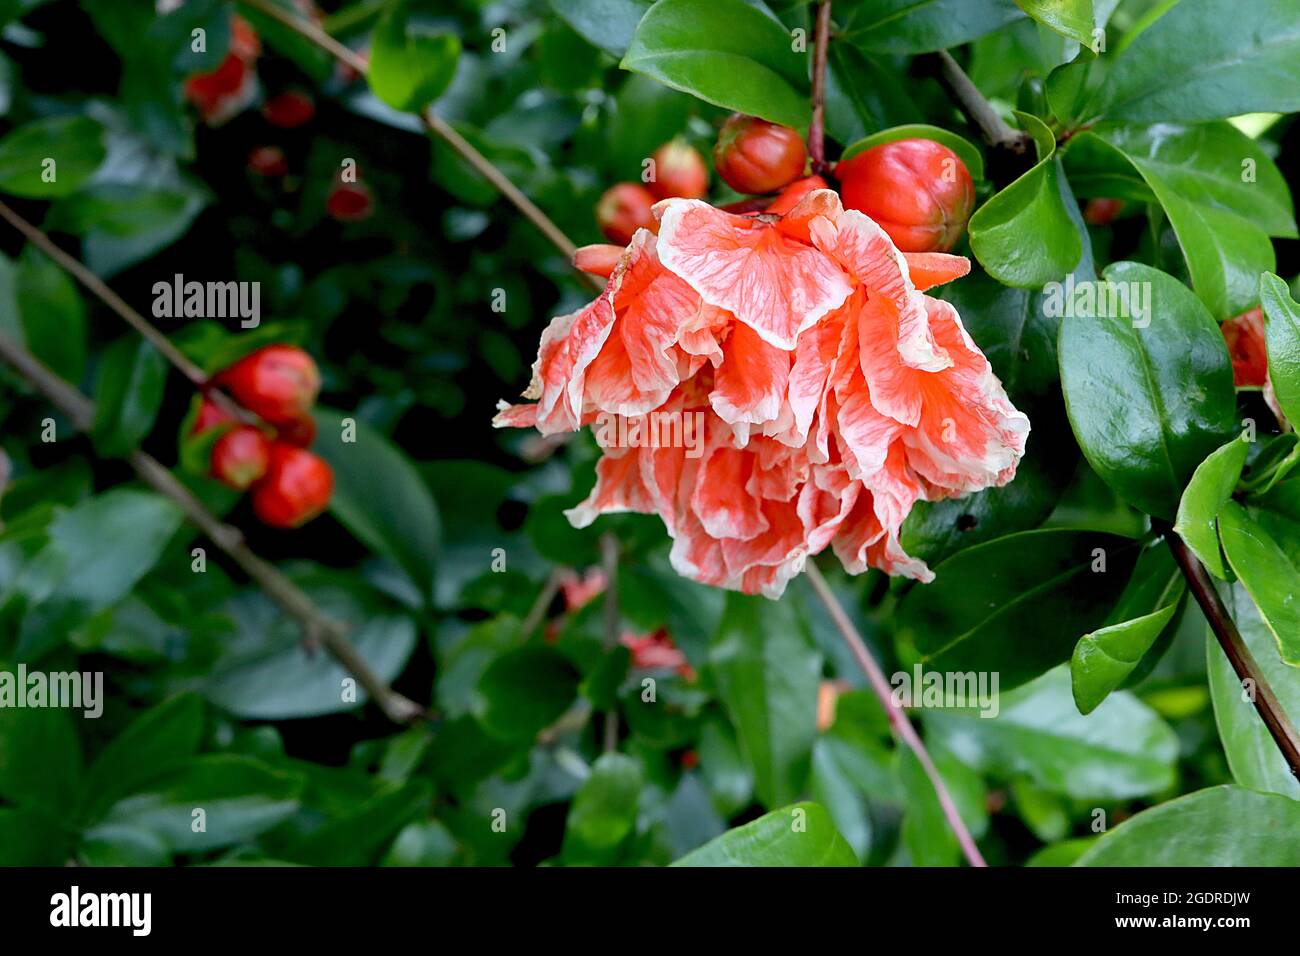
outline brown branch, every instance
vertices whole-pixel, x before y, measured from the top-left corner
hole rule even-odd
[[[184,515],[245,572],[275,603],[298,622],[304,634],[317,639],[341,666],[350,673],[393,722],[408,723],[425,715],[422,707],[395,691],[373,672],[348,639],[342,626],[324,615],[302,590],[274,566],[250,550],[238,530],[218,520],[166,467],[146,453],[136,448],[126,457],[141,480],[178,506]],[[13,341],[0,334],[0,357],[84,432],[92,429],[96,413],[93,402]]]
[[[562,253],[571,261],[577,247],[538,206],[534,204],[518,187],[449,124],[433,112],[431,108],[426,108],[418,115],[426,130],[444,141],[477,172],[486,179],[508,200]],[[244,4],[280,22],[315,44],[364,77],[368,71],[368,64],[365,58],[325,32],[319,25],[277,5],[273,0],[239,0]],[[598,288],[604,288],[604,282],[588,277]]]
[[[812,114],[808,137],[808,143],[812,174],[823,175],[827,172],[824,139],[825,83],[826,66],[831,16],[831,0],[819,0],[816,13],[812,73]]]
[[[605,532],[600,539],[600,544],[603,570],[605,578],[604,613],[604,641],[606,653],[610,653],[618,646],[620,634],[620,616],[617,590],[618,586],[618,558],[619,552],[617,540],[611,532]],[[610,754],[617,749],[619,720],[617,709],[612,708],[605,714],[603,751]]]
[[[1219,644],[1241,682],[1252,681],[1254,689],[1253,703],[1293,775],[1300,779],[1300,737],[1261,671],[1223,602],[1206,568],[1168,523],[1153,519],[1153,527],[1164,536],[1176,561]]]
[[[220,390],[212,386],[203,370],[186,356],[158,329],[127,303],[104,282],[77,259],[56,245],[46,233],[25,219],[5,203],[0,202],[0,216],[57,264],[71,275],[143,337],[197,388],[226,413],[245,423],[256,424],[257,418]]]
[[[986,144],[992,148],[1018,156],[1030,153],[1033,139],[1026,132],[1014,130],[1001,117],[974,84],[953,57],[944,49],[931,55],[931,63],[935,77],[969,121],[979,132]]]
[[[889,684],[879,666],[871,656],[861,637],[836,598],[814,562],[810,558],[806,565],[806,572],[813,587],[851,651],[888,716],[891,727],[900,740],[914,753],[933,787],[945,817],[970,865],[974,867],[986,867],[985,862],[973,838],[961,817],[943,780],[919,736],[904,711],[895,701]]]

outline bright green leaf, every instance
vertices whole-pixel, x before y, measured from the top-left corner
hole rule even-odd
[[[673,866],[718,867],[764,867],[857,866],[857,861],[852,849],[835,828],[826,810],[816,803],[802,803],[774,811],[750,823],[729,831],[675,862]]]
[[[1300,422],[1300,308],[1292,297],[1286,284],[1275,275],[1266,274],[1259,277],[1259,296],[1264,314],[1267,355],[1271,382],[1284,415],[1292,422]]]
[[[1071,659],[1071,671],[1073,696],[1080,713],[1089,714],[1132,673],[1145,653],[1149,650],[1177,610],[1177,604],[1173,603],[1150,614],[1101,628],[1082,636]]]
[[[95,171],[105,159],[104,128],[97,122],[85,116],[58,116],[35,121],[18,128],[0,139],[0,190],[27,198],[51,198],[69,195],[80,187]]]
[[[161,407],[168,366],[165,358],[148,342],[132,333],[120,339],[107,349],[101,357],[95,387],[96,412],[93,433],[97,448],[103,456],[124,456],[141,443],[151,430]]]
[[[624,69],[642,73],[713,104],[795,128],[807,127],[810,107],[807,98],[808,49],[797,50],[789,31],[775,18],[742,0],[714,0],[706,5],[693,0],[660,0],[646,13],[621,64]]]
[[[1181,498],[1174,529],[1211,573],[1223,580],[1229,579],[1221,554],[1217,521],[1219,512],[1230,498],[1241,476],[1250,445],[1240,437],[1222,446],[1206,458],[1196,469]]]
[[[1296,603],[1300,590],[1300,554],[1285,552],[1240,504],[1229,501],[1219,513],[1219,529],[1224,551],[1232,568],[1258,607],[1263,620],[1277,642],[1283,662],[1300,668],[1300,604]]]
[[[1092,0],[1017,0],[1017,4],[1031,17],[1061,35],[1086,46],[1093,42],[1094,17]]]
[[[401,3],[392,9],[376,26],[372,38],[368,77],[371,88],[379,99],[396,109],[408,112],[421,112],[445,91],[453,79],[461,47],[460,38],[452,34],[430,32],[409,24],[407,6]]]

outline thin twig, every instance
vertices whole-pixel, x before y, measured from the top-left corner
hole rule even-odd
[[[551,572],[521,625],[520,630],[520,640],[527,640],[536,630],[541,623],[559,588],[564,571],[562,567],[556,566]]]
[[[932,54],[936,78],[990,147],[1017,155],[1025,154],[1031,149],[1032,141],[1028,133],[1012,129],[1001,117],[974,84],[953,57],[945,49]]]
[[[618,585],[618,556],[619,550],[617,540],[611,532],[605,532],[600,539],[600,544],[603,570],[605,578],[604,611],[604,640],[606,653],[612,652],[618,645],[620,634],[620,616],[617,591]],[[619,723],[617,708],[612,708],[605,713],[603,749],[607,754],[617,749]]]
[[[61,267],[71,275],[143,337],[196,387],[225,412],[240,421],[254,424],[256,420],[253,415],[218,389],[211,386],[207,374],[186,356],[158,329],[77,259],[62,249],[42,230],[25,219],[5,203],[0,202],[0,216]]]
[[[826,171],[824,135],[825,85],[826,66],[831,16],[831,0],[819,0],[816,13],[812,70],[812,113],[808,136],[808,146],[811,162],[811,172],[816,175],[824,175]]]
[[[245,542],[241,533],[214,516],[167,468],[145,452],[135,448],[126,458],[144,482],[177,505],[188,520],[197,527],[279,606],[297,621],[304,633],[315,636],[339,664],[352,675],[392,721],[406,724],[425,715],[422,707],[395,691],[373,672],[348,639],[342,626],[325,616],[301,589],[271,564],[254,553]],[[0,357],[84,432],[94,426],[95,403],[11,340],[0,334]]]
[[[1243,686],[1249,680],[1254,688],[1253,703],[1293,775],[1300,779],[1300,737],[1251,653],[1203,564],[1190,550],[1178,534],[1165,522],[1153,520],[1153,527],[1165,537],[1171,551],[1211,629]]]
[[[427,107],[418,116],[427,130],[444,141],[477,172],[486,179],[522,213],[559,251],[572,261],[576,246],[539,207],[534,204],[518,187],[449,124]],[[325,32],[319,25],[275,4],[272,0],[240,0],[246,5],[276,19],[312,42],[361,75],[366,76],[369,64],[365,58]]]
[[[929,754],[904,711],[895,701],[889,684],[879,666],[871,656],[862,639],[813,561],[808,560],[806,569],[810,582],[854,656],[887,714],[892,728],[900,740],[910,748],[920,763],[931,783],[946,818],[970,866],[983,867],[987,865],[960,815],[948,790]]]

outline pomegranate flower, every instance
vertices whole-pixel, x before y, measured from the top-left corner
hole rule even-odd
[[[1231,357],[1234,376],[1234,384],[1238,387],[1261,387],[1264,398],[1280,424],[1286,427],[1286,419],[1277,400],[1269,374],[1263,313],[1258,306],[1248,311],[1223,322],[1220,327]]]
[[[1025,446],[1029,420],[1014,408],[951,304],[928,296],[925,290],[968,273],[968,259],[940,253],[902,254],[878,225],[861,212],[844,209],[834,191],[816,188],[782,215],[733,215],[697,200],[669,199],[655,205],[659,234],[640,229],[616,260],[608,246],[582,250],[577,261],[588,271],[609,275],[605,290],[583,310],[555,318],[543,334],[526,405],[501,404],[497,426],[535,427],[545,435],[592,425],[603,450],[592,495],[567,514],[576,527],[588,526],[602,512],[658,513],[674,541],[670,559],[679,573],[705,583],[777,598],[810,556],[830,547],[851,574],[872,567],[926,581],[934,575],[899,545],[900,528],[915,501],[958,496],[1011,481]],[[673,433],[686,441],[624,440],[665,422],[698,422]],[[652,425],[643,431],[623,427],[628,419],[649,419]]]

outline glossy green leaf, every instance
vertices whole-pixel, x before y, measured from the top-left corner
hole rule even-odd
[[[1095,471],[1125,500],[1146,511],[1172,521],[1185,484],[1199,463],[1235,431],[1235,396],[1228,353],[1216,323],[1193,293],[1167,274],[1135,262],[1119,262],[1107,267],[1091,308],[1074,304],[1062,323],[1059,346],[1062,385],[1070,420],[1080,447]]]
[[[840,160],[846,160],[876,146],[904,139],[918,138],[932,140],[952,150],[962,161],[976,181],[983,179],[984,169],[983,156],[976,146],[964,138],[945,129],[920,123],[897,126],[872,133],[846,147]]]
[[[652,0],[549,0],[551,8],[576,31],[594,45],[617,58],[624,54],[631,43],[638,24],[652,4]]]
[[[200,756],[162,778],[151,790],[121,799],[110,809],[104,821],[106,825],[126,825],[157,833],[174,852],[201,852],[251,838],[277,825],[297,811],[303,782],[298,777],[270,767],[254,758],[233,754]]]
[[[1061,279],[1078,265],[1083,252],[1081,241],[1065,202],[1068,190],[1060,164],[1055,155],[1055,138],[1042,121],[1028,114],[1018,113],[1022,127],[1033,136],[1039,161],[1031,169],[986,202],[972,216],[969,226],[971,248],[982,266],[1003,284],[1026,288],[1040,287],[1049,282]]]
[[[912,588],[901,603],[895,622],[906,657],[929,671],[999,672],[1003,691],[1021,685],[1069,658],[1078,637],[1099,625],[1122,592],[1138,553],[1137,542],[1112,534],[1055,529],[1016,533],[960,551],[935,567],[935,582]]]
[[[33,246],[26,246],[21,254],[14,274],[16,301],[23,334],[22,341],[32,353],[59,376],[72,383],[80,383],[85,369],[87,354],[86,310],[76,285],[66,272]]]
[[[692,0],[660,0],[644,16],[621,64],[624,69],[640,73],[713,104],[795,128],[806,127],[810,118],[807,91],[808,49],[798,50],[789,31],[775,18],[741,0],[715,0],[705,5]]]
[[[575,795],[569,811],[564,834],[564,857],[567,864],[608,864],[615,861],[619,847],[636,828],[638,799],[642,788],[642,774],[638,760],[623,754],[606,752],[592,764],[591,773]]]
[[[96,380],[95,393],[96,410],[93,434],[98,451],[104,456],[124,456],[137,446],[149,434],[160,410],[168,367],[165,358],[150,344],[133,333],[116,342],[106,350],[101,358]]]
[[[0,139],[0,191],[28,198],[52,198],[69,195],[80,187],[95,171],[105,159],[104,128],[96,121],[84,116],[57,116],[34,121],[16,129]]]
[[[453,79],[461,48],[460,38],[453,34],[429,32],[408,22],[408,11],[405,3],[392,8],[377,25],[372,36],[368,75],[370,87],[379,99],[396,109],[409,112],[421,112],[445,91]]]
[[[156,705],[138,717],[105,746],[89,769],[85,791],[87,803],[85,813],[92,820],[122,797],[135,791],[151,779],[172,769],[174,765],[195,755],[199,751],[204,725],[203,701],[195,694],[180,694]]]
[[[998,29],[1022,17],[1023,13],[1012,0],[859,0],[848,4],[846,12],[836,14],[842,17],[844,35],[851,42],[865,49],[891,53],[921,53],[957,46]]]
[[[1032,18],[1065,37],[1086,46],[1092,43],[1093,39],[1094,20],[1092,0],[1017,0],[1018,5]]]
[[[1262,0],[1245,4],[1232,0],[1182,0],[1165,12],[1122,51],[1109,76],[1105,113],[1108,117],[1148,123],[1197,122],[1252,112],[1289,112],[1300,109],[1300,21],[1290,0]]]
[[[1242,437],[1230,441],[1211,454],[1197,467],[1180,500],[1174,529],[1211,573],[1223,580],[1229,579],[1219,545],[1218,514],[1237,487],[1250,446]]]
[[[248,591],[234,596],[222,609],[235,623],[235,631],[222,642],[219,656],[192,686],[213,703],[239,717],[256,720],[273,720],[323,715],[356,709],[367,701],[366,693],[332,657],[304,646],[299,625],[260,592]],[[359,581],[316,574],[296,581],[326,615],[348,627],[348,638],[361,657],[381,679],[390,680],[400,673],[416,644],[416,624],[382,602]]]
[[[441,540],[439,514],[430,490],[407,455],[366,423],[332,409],[318,408],[314,411],[319,427],[313,449],[333,467],[335,485],[329,509],[356,537],[401,567],[424,600],[431,600]],[[490,555],[483,555],[485,571]]]
[[[822,656],[812,647],[789,601],[774,602],[729,592],[722,622],[708,656],[720,697],[737,730],[742,750],[754,772],[756,793],[765,806],[779,806],[802,793],[807,782],[816,727],[816,698],[821,676]]]
[[[115,488],[83,501],[55,518],[49,527],[49,541],[29,567],[21,589],[31,604],[23,621],[16,652],[19,659],[32,661],[67,640],[72,630],[98,612],[122,600],[155,565],[183,519],[178,506],[156,494],[130,488]],[[107,549],[104,542],[113,542],[113,547]]]
[[[1253,703],[1257,689],[1244,687],[1210,628],[1206,626],[1208,680],[1219,737],[1235,781],[1244,787],[1283,794],[1294,799],[1300,798],[1300,783],[1292,773]],[[1224,602],[1262,676],[1272,690],[1284,713],[1294,722],[1300,718],[1300,669],[1289,666],[1281,660],[1276,642],[1245,588],[1239,582],[1225,589]]]
[[[1265,274],[1259,278],[1259,297],[1264,314],[1266,342],[1270,380],[1284,415],[1292,422],[1300,422],[1300,308],[1292,297],[1286,284],[1275,275]]]
[[[1234,786],[1218,786],[1182,796],[1142,812],[1104,834],[1075,865],[1107,867],[1182,867],[1269,866],[1300,867],[1300,844],[1292,836],[1300,830],[1300,802],[1275,794],[1264,794]]]
[[[977,712],[926,710],[926,728],[965,762],[985,772],[1023,775],[1047,791],[1083,800],[1126,799],[1160,792],[1173,784],[1179,743],[1172,729],[1156,713],[1127,692],[1113,693],[1089,715],[1079,714],[1072,697],[1069,669],[1062,665],[1022,688],[1003,694],[996,717],[980,717]]]
[[[1127,162],[1136,170],[1168,216],[1186,260],[1195,290],[1216,318],[1222,320],[1244,311],[1258,301],[1258,273],[1273,269],[1274,255],[1267,236],[1296,236],[1293,205],[1280,171],[1258,145],[1227,122],[1193,126],[1106,124],[1080,136],[1083,162],[1067,163],[1067,169]],[[1118,157],[1101,157],[1097,140],[1114,150]]]
[[[887,59],[870,55],[847,43],[831,43],[829,47],[825,97],[827,134],[840,143],[852,143],[875,131],[918,122],[924,117],[912,96],[913,90],[906,77],[901,76],[888,65]]]
[[[362,866],[373,865],[397,835],[407,824],[427,813],[432,794],[426,781],[400,786],[390,785],[361,802],[350,806],[349,811],[307,834],[285,851],[285,858],[309,865]]]
[[[1285,551],[1238,503],[1229,501],[1219,513],[1219,529],[1224,552],[1233,571],[1239,578],[1258,608],[1265,624],[1273,634],[1285,663],[1300,668],[1300,604],[1296,603],[1300,590],[1300,554]]]
[[[63,814],[70,810],[79,790],[82,777],[81,747],[74,721],[81,722],[83,712],[52,706],[48,697],[45,706],[19,706],[13,695],[22,694],[22,700],[31,701],[31,674],[26,687],[17,686],[21,672],[7,663],[1,672],[5,703],[0,709],[0,799],[20,807],[29,807],[53,814]],[[41,675],[47,685],[56,675]],[[102,695],[98,703],[102,708]]]
[[[507,741],[528,741],[561,716],[575,700],[578,690],[578,675],[568,660],[557,651],[546,647],[527,647],[510,652],[496,659],[485,671],[476,688],[474,706],[475,713],[484,729],[494,736]]]
[[[1178,604],[1172,603],[1150,614],[1103,627],[1083,636],[1077,644],[1071,659],[1072,692],[1077,707],[1082,714],[1090,714],[1115,689],[1119,687],[1137,666],[1144,654],[1150,649],[1175,613]]]
[[[750,823],[729,831],[675,862],[673,866],[719,867],[765,867],[856,866],[857,862],[852,849],[835,828],[826,810],[818,804],[805,802],[771,812]]]

